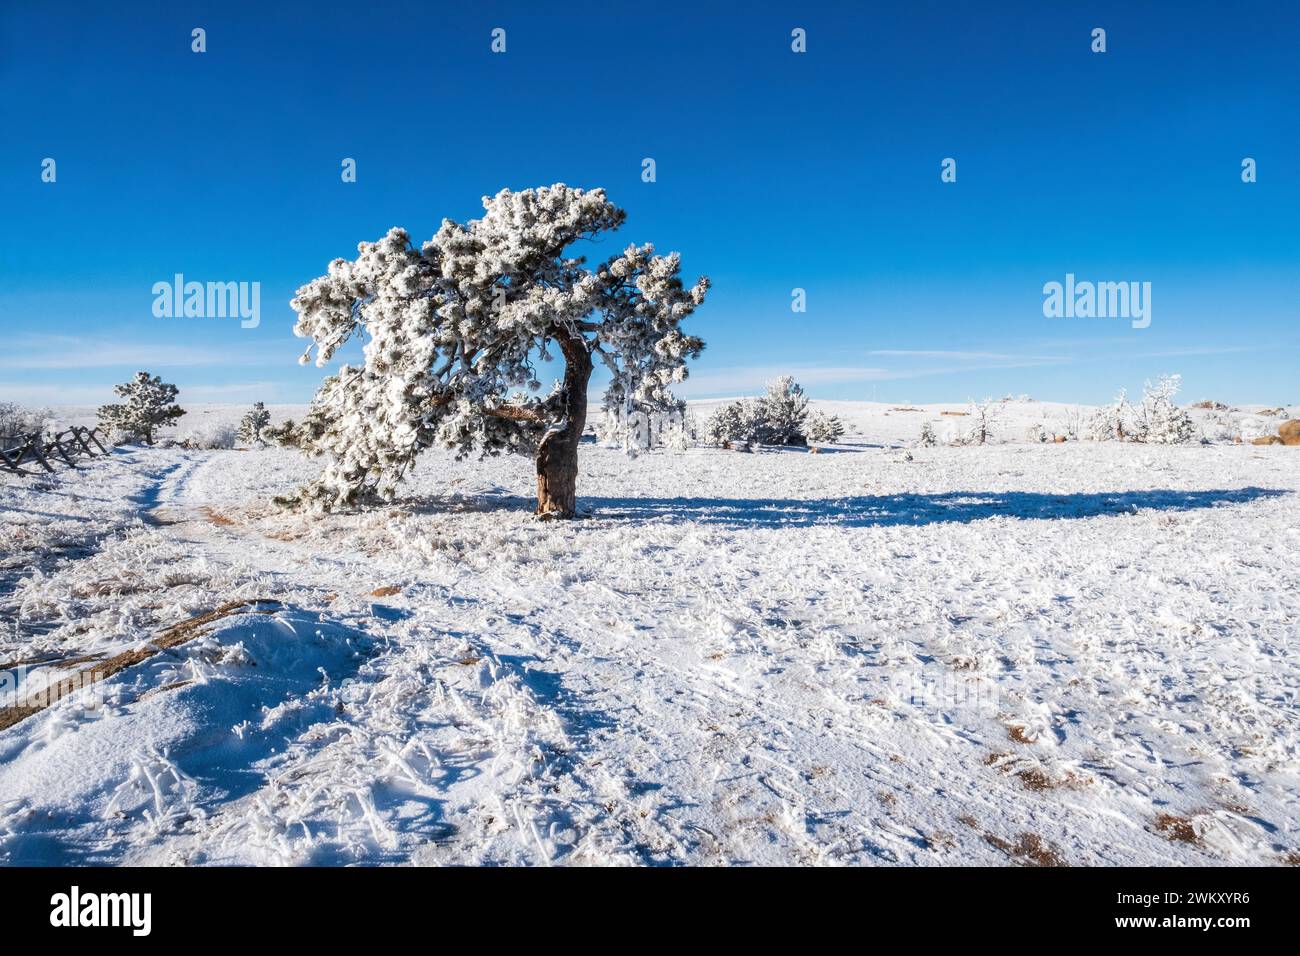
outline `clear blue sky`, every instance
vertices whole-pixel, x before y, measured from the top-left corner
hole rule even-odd
[[[1182,372],[1188,399],[1300,402],[1300,3],[698,3],[57,3],[6,0],[0,7],[0,326],[0,396],[42,403],[102,401],[137,366],[161,373],[193,401],[307,401],[322,373],[295,365],[304,343],[292,337],[292,291],[394,224],[426,239],[444,217],[472,218],[483,194],[556,182],[605,188],[629,212],[628,223],[595,257],[635,240],[682,251],[686,276],[709,273],[715,289],[692,325],[709,343],[684,395],[753,393],[767,376],[791,370],[816,397],[938,402],[1008,392],[1069,401],[1098,401],[1164,371]],[[1082,279],[1152,282],[1152,327],[1136,331],[1123,319],[1045,319],[1041,286],[1070,272]],[[246,331],[233,319],[155,319],[151,286],[179,272],[194,280],[261,282],[262,326]],[[490,53],[490,30],[507,29],[507,54]],[[791,28],[807,29],[808,53],[791,53]],[[191,28],[206,28],[208,53],[191,53]],[[942,158],[958,160],[958,182],[940,183]],[[1092,54],[1090,31],[1105,27],[1109,52]],[[1241,160],[1257,159],[1259,182],[1241,183]],[[340,182],[342,158],[357,159],[358,182]],[[790,312],[793,287],[807,289],[807,313]],[[43,158],[57,160],[57,183],[40,182]],[[642,158],[656,159],[658,182],[641,182]]]

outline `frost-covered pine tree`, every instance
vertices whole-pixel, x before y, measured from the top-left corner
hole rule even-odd
[[[766,444],[781,445],[805,445],[807,440],[805,433],[809,400],[801,387],[794,380],[792,376],[785,375],[766,382],[766,392],[759,400],[762,412],[763,428],[759,440]]]
[[[271,417],[263,402],[259,401],[244,415],[240,422],[238,432],[238,438],[248,444],[254,444],[260,447],[266,444],[262,434],[263,430],[270,424]]]
[[[934,447],[938,445],[938,440],[932,422],[927,420],[923,422],[917,444],[921,447]]]
[[[160,378],[141,371],[129,382],[114,386],[115,393],[125,401],[121,403],[101,406],[97,412],[100,425],[110,431],[121,431],[131,440],[153,445],[156,430],[173,423],[186,413],[174,403],[179,389],[173,384],[163,383]]]
[[[605,364],[633,402],[653,410],[675,401],[669,388],[686,377],[686,361],[699,355],[704,342],[680,331],[680,324],[705,300],[708,279],[683,286],[678,254],[657,255],[652,245],[631,245],[593,269],[567,252],[578,240],[591,240],[622,225],[627,216],[598,189],[589,191],[558,185],[484,197],[484,217],[463,224],[446,219],[433,237],[417,248],[403,229],[395,228],[376,242],[360,243],[356,260],[334,259],[327,274],[300,288],[291,305],[298,314],[295,334],[309,339],[321,367],[352,337],[365,339],[363,365],[346,365],[325,380],[304,420],[276,436],[327,460],[323,474],[290,500],[324,510],[393,494],[394,486],[424,449],[439,443],[461,454],[515,452],[535,457],[538,515],[574,517],[579,443],[587,418],[587,388],[595,360]],[[543,395],[537,362],[552,362],[557,354],[564,359],[563,377]]]

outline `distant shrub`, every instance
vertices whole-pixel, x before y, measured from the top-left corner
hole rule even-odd
[[[1126,437],[1125,421],[1129,414],[1129,405],[1126,392],[1122,388],[1110,405],[1099,408],[1084,424],[1084,435],[1094,441],[1121,440]]]
[[[598,441],[605,447],[621,447],[633,458],[640,452],[662,447],[672,450],[684,450],[693,444],[694,424],[689,418],[685,402],[679,401],[667,408],[645,408],[615,404],[606,405],[602,415],[589,426]]]
[[[0,437],[21,435],[42,432],[50,418],[50,412],[46,409],[30,408],[11,402],[0,402]]]
[[[836,417],[809,409],[809,400],[803,390],[790,375],[768,381],[764,396],[732,402],[719,408],[705,426],[704,441],[718,445],[753,443],[776,445],[806,445],[809,441],[834,442],[843,436],[844,424]]]
[[[844,425],[837,416],[828,415],[818,410],[809,413],[805,430],[805,436],[808,441],[822,443],[837,443],[844,435]]]
[[[807,443],[806,425],[809,412],[808,405],[809,401],[804,391],[791,376],[782,376],[766,383],[766,394],[758,398],[763,424],[758,440],[764,444],[785,445],[803,445]]]
[[[1162,376],[1154,382],[1146,381],[1142,398],[1137,404],[1129,403],[1122,389],[1111,405],[1102,407],[1087,421],[1086,430],[1088,437],[1096,441],[1123,440],[1154,444],[1185,444],[1199,441],[1199,436],[1195,423],[1188,412],[1173,402],[1181,384],[1181,376],[1175,374]]]
[[[969,445],[986,445],[993,438],[993,427],[1000,413],[1000,404],[987,397],[983,402],[971,401],[968,414],[971,418],[969,428],[956,439],[956,444]]]
[[[705,424],[704,439],[707,443],[721,446],[737,443],[756,442],[764,427],[763,411],[757,399],[743,399],[728,403],[718,408]]]
[[[190,450],[221,450],[234,448],[238,435],[237,426],[233,423],[217,420],[194,424],[168,440],[166,444]]]

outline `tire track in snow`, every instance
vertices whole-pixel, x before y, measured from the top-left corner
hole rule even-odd
[[[531,812],[527,782],[536,774],[549,772],[567,749],[567,740],[552,707],[531,686],[528,672],[461,627],[466,598],[422,586],[416,598],[398,594],[342,614],[340,619],[369,633],[381,647],[345,695],[339,719],[296,750],[257,793],[211,813],[198,829],[141,851],[135,861],[236,862],[249,859],[274,862],[344,862],[353,858],[400,861],[417,852],[511,862],[546,862],[557,852]],[[318,607],[327,589],[337,592],[341,571],[355,582],[382,580],[382,562],[342,551],[323,559],[299,544],[262,537],[238,523],[214,525],[191,496],[190,482],[210,461],[183,469],[163,483],[153,505],[167,532],[216,563],[245,566],[275,577],[277,587],[267,590],[288,603],[296,599]],[[402,817],[419,802],[437,809],[413,820]]]

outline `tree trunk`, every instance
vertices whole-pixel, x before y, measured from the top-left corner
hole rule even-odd
[[[588,383],[593,369],[592,357],[581,337],[561,337],[559,343],[567,362],[562,389],[563,419],[552,426],[539,445],[536,460],[537,484],[537,515],[546,518],[573,518],[576,514],[576,485],[578,473],[578,446],[586,423]]]

